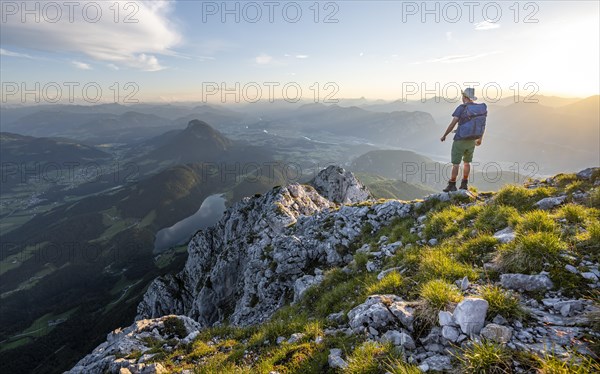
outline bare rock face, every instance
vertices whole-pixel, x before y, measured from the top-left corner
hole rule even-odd
[[[218,224],[195,235],[188,245],[189,255],[184,269],[176,275],[158,278],[153,281],[138,308],[138,319],[153,318],[168,314],[183,314],[195,319],[204,327],[226,320],[235,325],[250,325],[264,322],[280,307],[298,298],[308,285],[317,282],[322,278],[320,268],[345,265],[353,260],[348,248],[361,233],[363,226],[369,223],[374,230],[396,218],[408,215],[412,206],[395,200],[371,206],[340,206],[334,202],[360,202],[370,198],[368,191],[352,174],[336,167],[329,167],[319,173],[312,183],[316,186],[295,184],[275,188],[262,196],[244,199],[227,210]]]
[[[319,193],[329,200],[338,203],[348,204],[349,203],[356,203],[370,199],[371,195],[367,188],[361,182],[357,180],[351,172],[347,171],[340,167],[332,165],[320,172],[311,182],[311,183]]]

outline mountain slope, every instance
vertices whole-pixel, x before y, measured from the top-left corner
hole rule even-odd
[[[366,194],[341,207],[319,195],[313,188],[296,184],[277,188],[260,197],[249,198],[230,208],[223,220],[213,228],[198,233],[188,245],[189,256],[185,268],[178,275],[155,279],[139,306],[138,320],[129,328],[109,333],[108,340],[79,362],[69,373],[92,373],[146,370],[174,371],[199,370],[214,373],[225,371],[338,372],[464,372],[483,364],[478,358],[486,356],[485,372],[546,371],[558,365],[566,371],[596,372],[600,367],[596,360],[598,336],[594,329],[600,307],[592,298],[600,284],[599,269],[600,167],[572,175],[561,175],[524,187],[510,186],[495,194],[480,195],[480,203],[468,191],[432,195],[422,202],[373,201]],[[343,171],[328,168],[316,178],[339,182]],[[325,186],[361,185],[348,173],[342,183],[318,183]],[[559,235],[576,232],[585,229],[586,235]],[[334,197],[334,190],[320,190]]]
[[[132,157],[132,162],[139,166],[141,171],[145,173],[149,170],[153,170],[158,166],[163,167],[187,163],[215,163],[228,166],[229,170],[239,174],[249,161],[258,165],[272,160],[272,152],[263,147],[253,146],[241,141],[233,141],[228,138],[205,122],[196,119],[189,122],[186,128],[182,130],[172,130],[143,142],[127,153],[128,157]]]
[[[46,163],[52,162],[61,164],[66,162],[77,163],[82,163],[112,158],[111,155],[98,149],[78,142],[70,139],[62,138],[39,138],[4,132],[0,132],[0,156],[5,163],[27,163],[31,162]]]
[[[175,166],[143,180],[63,204],[44,213],[37,214],[28,222],[0,237],[3,245],[0,261],[0,319],[4,322],[0,329],[0,341],[7,342],[6,350],[0,351],[0,361],[7,372],[55,372],[72,364],[72,360],[98,344],[105,333],[134,318],[136,307],[145,288],[154,277],[183,265],[185,254],[176,253],[159,257],[153,252],[156,232],[195,213],[204,199],[213,194],[227,193],[228,200],[232,203],[243,196],[264,192],[276,185],[285,183],[280,170],[259,171],[259,179],[254,173],[249,184],[245,175],[224,179],[212,169],[213,165],[191,164]],[[56,326],[47,327],[45,318],[62,314],[70,316]],[[37,331],[37,335],[29,336],[28,331]],[[33,370],[43,360],[44,366]],[[17,357],[32,357],[29,361]],[[89,326],[83,332],[80,326]]]

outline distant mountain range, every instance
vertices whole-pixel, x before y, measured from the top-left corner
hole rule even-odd
[[[436,162],[424,156],[409,151],[393,150],[377,150],[368,152],[354,160],[350,167],[353,172],[382,177],[392,180],[400,181],[415,186],[424,186],[423,191],[434,190],[438,191],[444,188],[450,176],[450,164]],[[483,170],[474,166],[471,175],[472,180],[470,184],[483,191],[495,191],[507,184],[519,184],[525,180],[525,176],[515,172],[497,169]]]

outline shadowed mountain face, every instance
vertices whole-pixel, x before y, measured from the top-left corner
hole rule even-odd
[[[227,164],[232,170],[243,169],[245,164],[249,162],[256,163],[264,163],[273,159],[271,152],[264,147],[253,146],[241,141],[233,141],[203,121],[195,119],[189,122],[186,128],[182,130],[173,130],[141,143],[131,150],[127,154],[139,168],[141,174],[156,170],[157,165],[162,168],[179,164],[190,163],[204,163]]]
[[[70,139],[60,138],[39,138],[4,132],[0,133],[0,156],[3,162],[19,163],[38,162],[44,163],[49,162],[61,163],[66,162],[77,162],[94,161],[100,159],[107,159],[111,157],[109,154],[93,147],[80,143]]]
[[[191,120],[186,129],[176,133],[166,133],[167,139],[162,141],[160,138],[155,140],[158,144],[163,143],[159,147],[147,154],[145,157],[154,160],[174,160],[178,162],[209,161],[214,161],[223,157],[226,152],[232,150],[234,146],[233,142],[217,131],[205,122],[198,120]]]

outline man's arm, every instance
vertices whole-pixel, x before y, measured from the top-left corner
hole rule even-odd
[[[446,140],[447,135],[451,133],[456,125],[458,123],[459,119],[458,117],[453,117],[453,119],[451,123],[449,125],[443,136],[442,136],[440,140],[443,142]]]
[[[482,144],[483,136],[483,135],[478,139],[477,139],[475,143],[478,147],[479,146]]]

